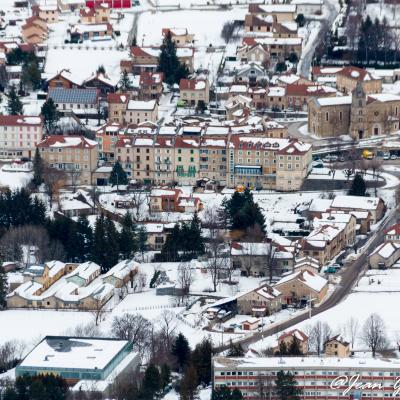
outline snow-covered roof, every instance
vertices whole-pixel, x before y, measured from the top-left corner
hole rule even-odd
[[[263,243],[241,242],[233,242],[231,248],[231,252],[232,256],[251,255],[255,256],[268,255],[270,251],[271,245],[268,243]]]
[[[292,280],[298,280],[300,281],[314,291],[319,292],[327,285],[328,281],[322,277],[313,272],[306,270],[303,271],[295,272],[280,279],[275,285],[276,286],[283,284]]]
[[[390,241],[391,242],[387,242],[383,243],[376,248],[371,254],[371,256],[377,254],[381,257],[385,259],[387,259],[391,257],[396,251],[400,249],[400,243],[398,243]]]
[[[321,106],[342,105],[350,105],[352,101],[352,96],[341,96],[337,97],[326,97],[318,98],[316,99],[317,103]]]
[[[128,276],[131,272],[135,270],[139,267],[139,263],[138,263],[133,260],[123,260],[110,269],[108,272],[103,275],[102,274],[102,279],[112,276],[122,280]]]
[[[344,358],[332,357],[276,357],[238,358],[217,357],[213,358],[214,368],[226,368],[249,370],[254,370],[254,368],[266,368],[275,370],[279,370],[293,368],[297,370],[322,369],[328,368],[342,370],[350,368],[360,370],[372,371],[379,368],[397,371],[400,369],[400,360],[396,358],[387,358],[381,359],[372,357],[368,358],[348,357]]]
[[[334,208],[344,208],[344,209],[348,208],[362,210],[376,210],[379,204],[380,199],[376,197],[354,196],[344,195],[336,196],[331,205]]]
[[[155,107],[157,103],[156,104],[156,100],[145,101],[131,100],[128,103],[127,111],[128,110],[137,110],[146,111],[146,110],[150,111],[154,110]]]
[[[104,369],[120,352],[129,342],[125,340],[88,338],[60,337],[53,337],[49,336],[42,340],[25,358],[18,367],[46,368],[79,369],[93,370],[98,369]]]

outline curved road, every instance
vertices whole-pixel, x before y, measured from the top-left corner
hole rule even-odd
[[[311,66],[314,55],[315,50],[319,42],[319,34],[316,39],[312,44],[307,50],[307,51],[302,54],[298,67],[297,73],[301,76],[308,78],[311,68]],[[326,21],[330,28],[335,19],[338,14],[338,12],[333,4],[329,0],[325,0],[324,4],[327,9],[327,16],[325,20],[321,20],[319,27],[320,31],[322,28],[322,24]]]
[[[347,264],[341,271],[341,283],[337,285],[334,291],[328,299],[319,306],[312,308],[311,315],[314,316],[326,311],[340,303],[351,291],[357,280],[368,268],[367,259],[369,253],[384,241],[384,230],[389,226],[396,222],[396,210],[392,210],[387,215],[384,222],[377,232],[371,236],[374,238],[359,257],[359,258],[352,262]],[[254,333],[253,335],[235,342],[243,345],[246,347],[250,344],[258,341],[264,338],[278,333],[308,319],[310,314],[307,312],[263,331]],[[217,347],[216,352],[223,351],[230,347],[228,345]]]

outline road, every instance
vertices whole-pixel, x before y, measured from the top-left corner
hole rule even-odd
[[[308,78],[311,68],[312,61],[314,56],[315,49],[319,41],[319,35],[317,35],[313,43],[304,50],[305,50],[302,54],[301,59],[299,63],[297,73],[301,76]],[[335,19],[338,13],[334,5],[329,0],[325,0],[324,4],[327,9],[327,13],[326,20],[329,26],[331,26]],[[319,26],[319,30],[321,30],[323,22],[321,20],[321,24]]]
[[[341,283],[337,285],[334,291],[328,299],[319,306],[315,307],[311,310],[311,317],[326,311],[340,303],[351,291],[360,276],[368,269],[367,260],[368,254],[384,241],[384,230],[388,227],[396,222],[396,211],[392,210],[388,215],[379,230],[372,235],[374,238],[359,257],[358,259],[344,267],[341,272]],[[261,332],[256,332],[251,336],[235,342],[239,343],[246,348],[252,343],[259,341],[264,337],[270,336],[292,327],[297,324],[306,320],[310,317],[308,312],[283,322]],[[218,352],[228,349],[229,345],[217,348]]]

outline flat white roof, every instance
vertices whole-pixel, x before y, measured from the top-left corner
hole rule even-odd
[[[103,370],[107,365],[124,347],[129,342],[125,340],[116,340],[91,338],[59,337],[47,337],[32,350],[21,363],[18,367],[48,368],[81,369],[88,369],[92,370],[97,369]]]

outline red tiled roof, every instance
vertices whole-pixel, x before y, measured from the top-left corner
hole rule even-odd
[[[396,223],[398,224],[393,225],[387,229],[386,229],[384,233],[387,235],[390,232],[391,235],[400,235],[400,223]]]
[[[107,102],[110,103],[125,104],[129,102],[130,98],[131,97],[127,94],[115,93],[108,93],[107,96]]]
[[[144,49],[138,46],[132,46],[130,50],[132,55],[138,57],[153,57],[152,55],[143,50]]]
[[[93,148],[97,146],[97,142],[88,139],[83,136],[73,136],[53,135],[47,136],[42,142],[38,143],[37,147],[50,147],[73,148],[79,148],[83,149],[88,148]],[[80,138],[80,140],[78,143],[75,139]]]
[[[351,66],[347,66],[342,69],[342,70],[338,72],[338,75],[343,75],[347,77],[347,78],[354,79],[358,81],[363,81],[366,75],[370,75],[368,71],[362,68]]]
[[[0,126],[41,126],[43,123],[43,117],[41,116],[36,116],[14,115],[0,115]],[[41,119],[38,122],[37,119]]]
[[[160,72],[155,73],[144,71],[146,72],[141,72],[140,77],[140,86],[145,85],[147,86],[155,84],[162,84],[162,83],[164,79],[164,74]]]

